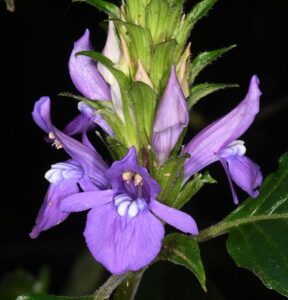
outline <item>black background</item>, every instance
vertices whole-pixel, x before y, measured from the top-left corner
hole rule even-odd
[[[105,20],[105,15],[85,4],[70,4],[70,0],[45,1],[41,0],[16,1],[16,13],[5,12],[4,2],[0,4],[1,38],[0,42],[1,78],[1,134],[2,152],[1,159],[2,205],[0,214],[1,228],[0,266],[2,275],[20,267],[35,274],[41,265],[50,265],[52,275],[51,292],[61,293],[61,287],[68,275],[71,265],[81,249],[85,246],[82,234],[85,222],[85,214],[72,216],[60,226],[42,234],[37,240],[30,240],[28,234],[33,225],[37,213],[48,185],[43,176],[51,164],[65,158],[64,154],[49,147],[43,140],[43,132],[32,122],[31,113],[35,101],[42,95],[49,95],[53,100],[53,121],[61,128],[77,113],[75,103],[56,96],[61,91],[75,91],[68,74],[67,65],[73,42],[81,36],[87,27],[91,29],[93,42],[97,50],[101,52],[105,39],[105,31],[97,24]],[[210,14],[196,26],[191,37],[193,54],[237,43],[238,47],[203,72],[197,81],[240,83],[240,88],[224,91],[209,97],[195,107],[198,113],[204,114],[204,122],[209,122],[226,113],[242,99],[246,92],[250,76],[257,73],[260,78],[263,95],[261,102],[261,112],[253,125],[244,136],[249,156],[260,165],[265,176],[276,169],[279,156],[287,150],[288,101],[287,84],[288,57],[287,36],[288,4],[286,0],[263,1],[259,0],[241,1],[221,0]],[[224,299],[242,299],[247,296],[256,299],[285,299],[276,293],[265,288],[253,274],[243,269],[238,269],[225,250],[225,237],[201,245],[204,263],[207,270],[208,286],[217,286]],[[200,286],[188,271],[165,263],[154,267],[148,272],[141,290],[151,291],[145,299],[199,299],[192,292]],[[208,168],[219,184],[206,186],[186,209],[194,215],[201,229],[220,220],[234,208],[227,181],[220,166],[216,164]],[[240,199],[244,200],[246,196],[238,190]],[[187,1],[188,9],[195,1]],[[208,294],[200,299],[211,299]],[[192,128],[190,138],[195,134]]]

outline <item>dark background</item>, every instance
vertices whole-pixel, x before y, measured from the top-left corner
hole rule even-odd
[[[82,235],[85,222],[85,213],[72,216],[60,226],[42,234],[37,240],[30,240],[28,234],[32,227],[48,185],[43,176],[51,164],[65,158],[64,154],[49,147],[43,140],[43,132],[32,122],[31,113],[35,101],[42,95],[49,95],[53,100],[53,118],[58,127],[63,127],[77,112],[75,103],[56,96],[61,91],[75,91],[68,74],[67,64],[73,42],[81,36],[87,26],[91,29],[95,48],[101,52],[105,39],[105,31],[97,24],[105,19],[105,15],[85,4],[70,4],[70,0],[28,0],[16,2],[16,13],[6,12],[4,2],[0,2],[1,39],[0,46],[1,74],[1,130],[2,154],[1,158],[2,186],[0,221],[1,234],[0,263],[2,276],[19,268],[25,269],[36,276],[42,266],[49,266],[51,278],[50,293],[89,292],[95,288],[96,280],[82,290],[75,287],[68,275],[79,252],[88,253]],[[237,43],[236,48],[202,73],[198,81],[239,83],[241,88],[224,91],[209,97],[194,108],[203,116],[201,126],[228,112],[244,97],[251,75],[256,73],[260,77],[262,90],[261,111],[253,125],[244,136],[249,156],[260,165],[265,176],[276,169],[279,156],[287,150],[288,100],[287,84],[288,56],[287,38],[288,0],[265,1],[261,0],[239,1],[223,0],[218,3],[210,14],[196,26],[191,37],[193,54]],[[207,273],[209,292],[205,295],[200,291],[199,284],[187,270],[164,263],[159,264],[147,271],[138,299],[242,299],[246,297],[254,299],[285,299],[276,293],[265,288],[258,278],[248,271],[237,267],[225,250],[225,237],[202,244],[202,254]],[[201,229],[220,220],[234,208],[226,178],[221,167],[216,164],[208,168],[219,184],[206,186],[186,209],[194,215]],[[88,281],[89,268],[100,269],[97,265],[86,261],[77,282]],[[240,199],[244,200],[246,196],[238,190]],[[195,2],[187,1],[187,8]],[[190,138],[195,134],[192,128]]]

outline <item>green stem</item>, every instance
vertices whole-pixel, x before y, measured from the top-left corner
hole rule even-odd
[[[117,289],[113,298],[113,300],[133,300],[135,297],[144,273],[147,269],[146,268],[134,273],[130,273],[122,283]]]
[[[102,300],[109,299],[109,298],[113,292],[129,275],[129,273],[127,273],[123,275],[114,275],[110,276],[106,282],[98,289],[94,295],[94,300]]]
[[[226,234],[232,229],[242,225],[248,224],[254,222],[265,221],[269,221],[282,219],[286,219],[288,218],[288,214],[276,214],[272,215],[267,215],[253,216],[241,219],[230,221],[223,221],[200,232],[198,236],[195,237],[196,241],[199,242],[204,242],[222,235]]]

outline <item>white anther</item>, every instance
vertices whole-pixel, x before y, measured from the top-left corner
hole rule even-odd
[[[125,201],[123,202],[119,205],[117,210],[119,215],[123,217],[126,216],[128,208],[131,202],[129,201]]]
[[[138,206],[136,202],[137,201],[133,201],[129,207],[128,211],[128,215],[131,219],[132,218],[137,216],[139,211]]]

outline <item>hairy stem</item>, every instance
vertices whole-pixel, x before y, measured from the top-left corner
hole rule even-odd
[[[281,219],[286,219],[288,218],[288,214],[275,214],[273,215],[269,215],[251,216],[246,218],[230,221],[223,221],[200,232],[198,236],[196,237],[195,238],[197,242],[203,242],[217,237],[223,235],[227,233],[232,229],[242,225],[248,224],[254,222],[265,221],[269,221]]]
[[[113,292],[127,277],[131,273],[127,273],[123,275],[114,275],[110,276],[106,282],[98,289],[94,295],[94,300],[102,300],[109,299],[109,298]]]

